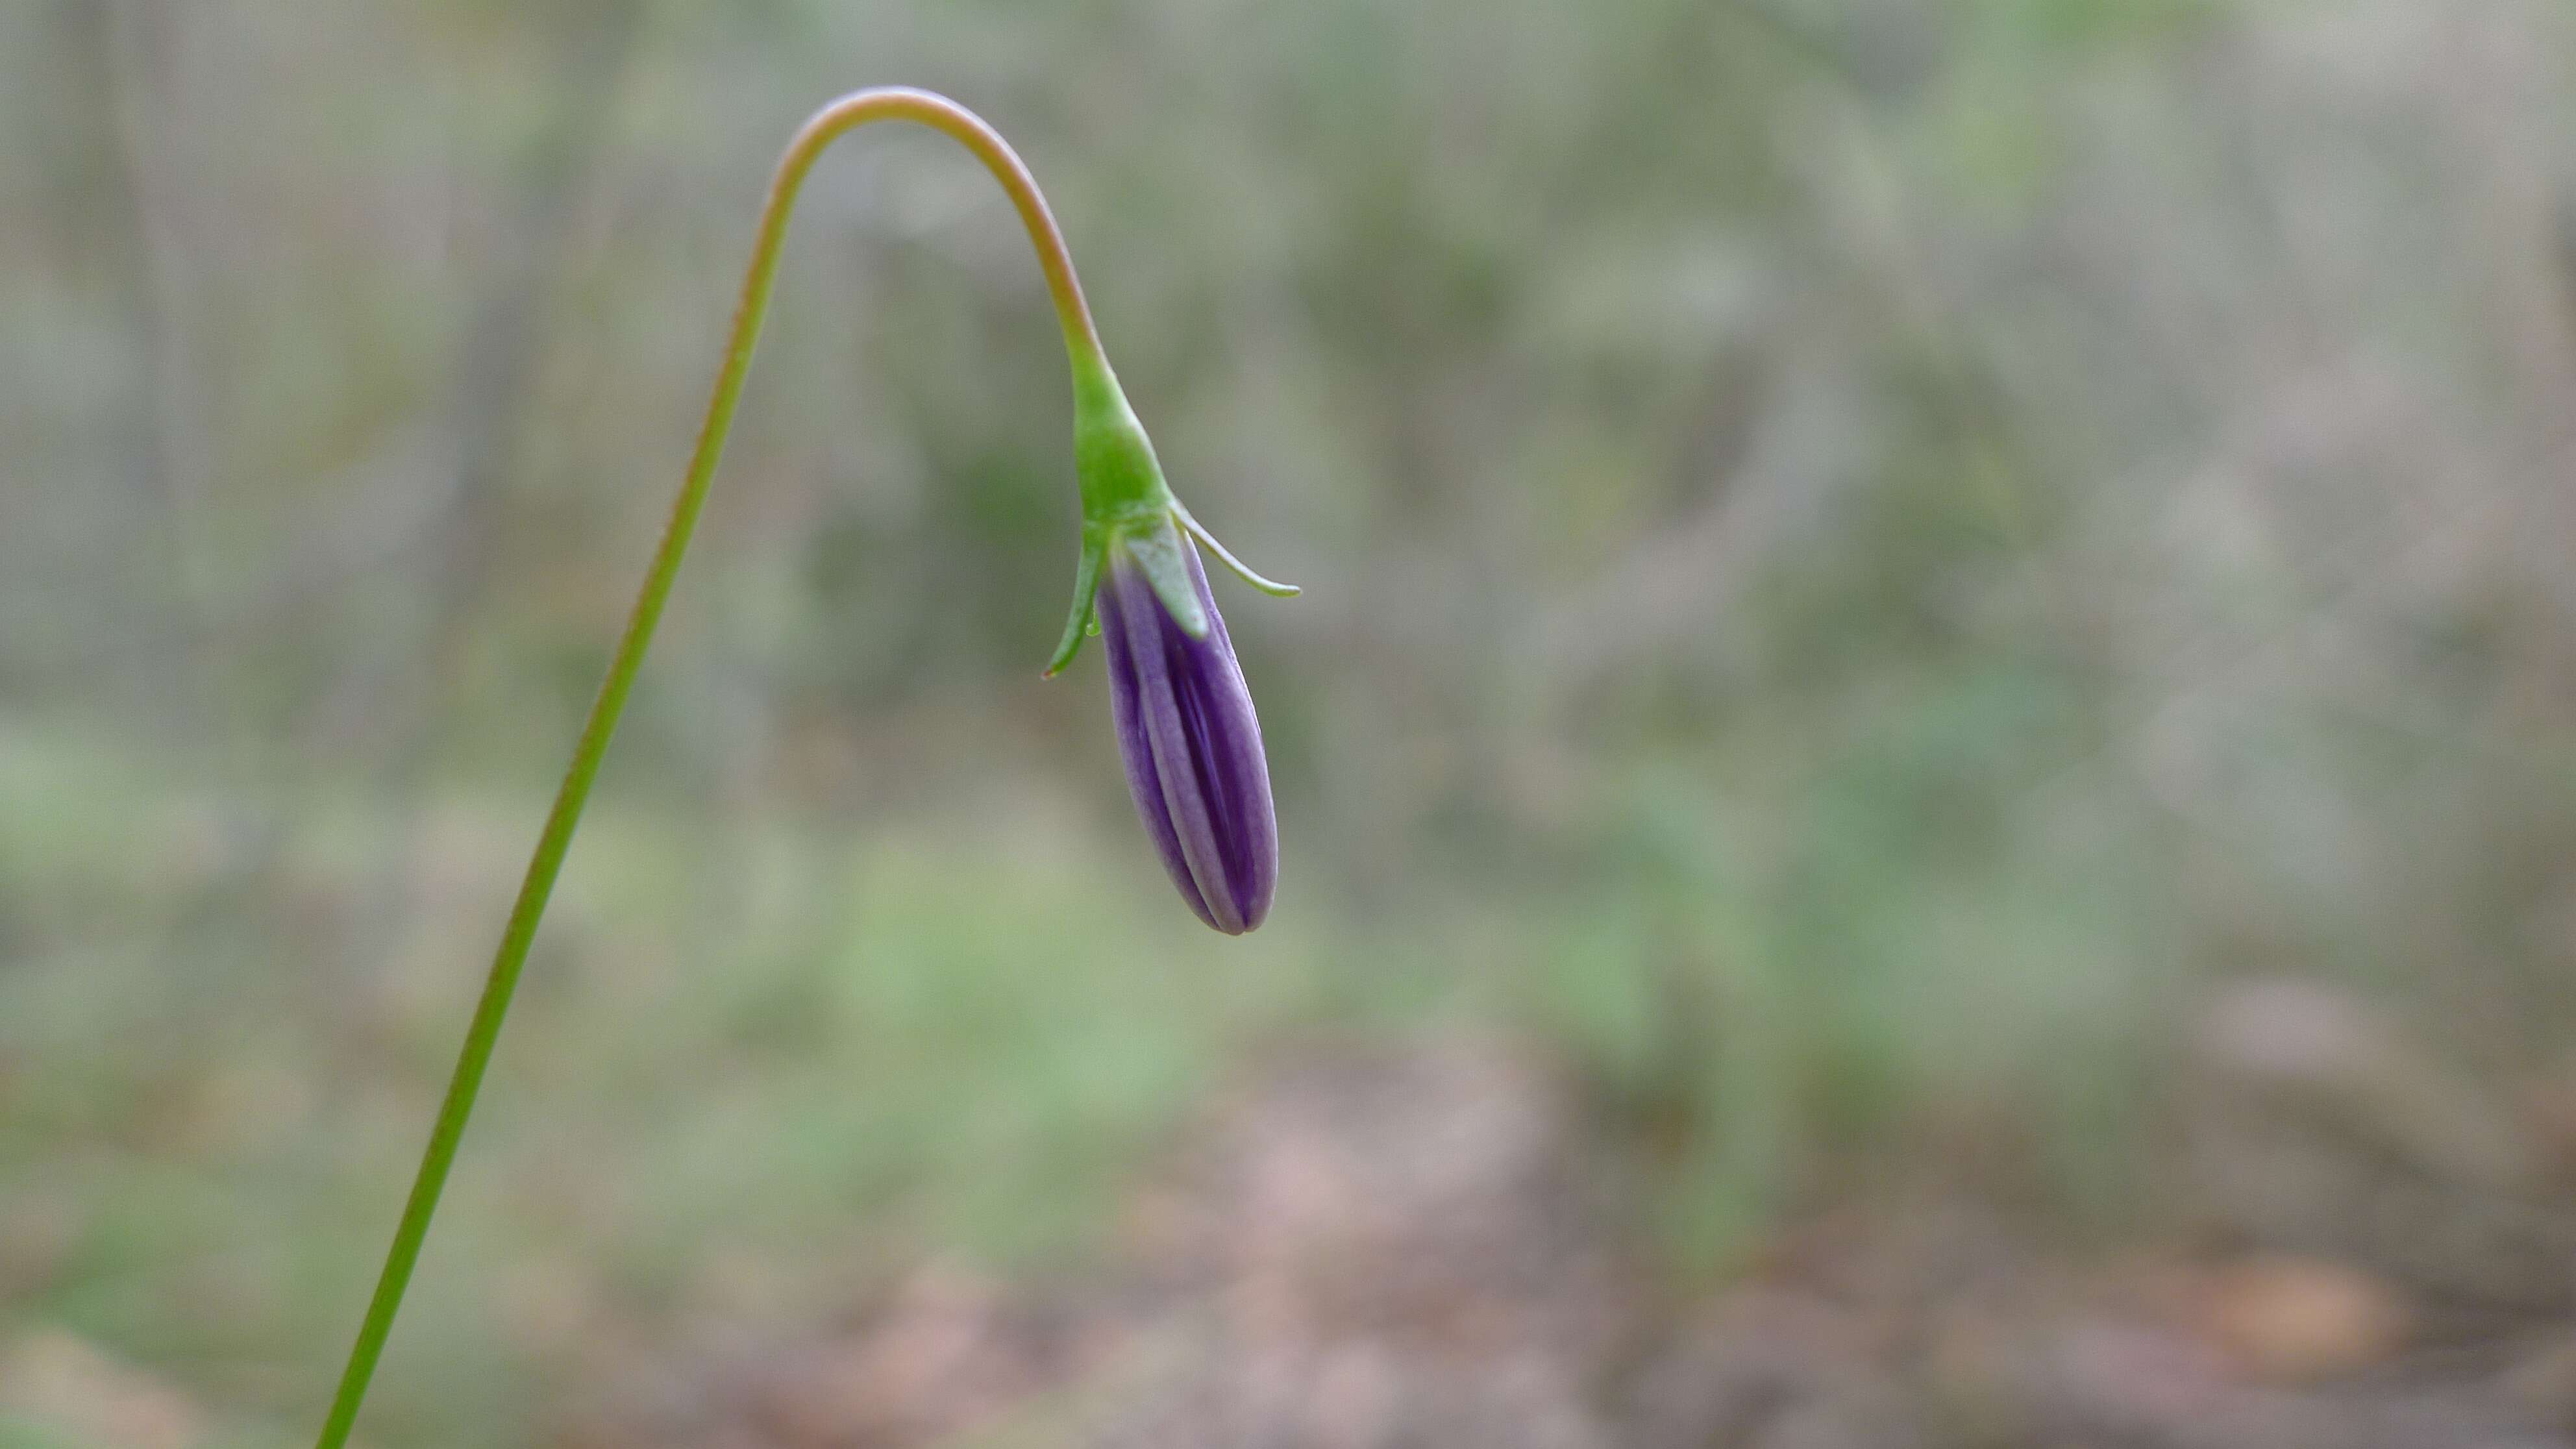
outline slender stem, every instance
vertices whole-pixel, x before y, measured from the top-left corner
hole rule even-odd
[[[931,126],[963,143],[998,178],[1019,213],[1038,254],[1078,376],[1099,363],[1099,342],[1061,235],[1027,167],[997,133],[973,113],[939,95],[905,87],[855,91],[826,105],[801,126],[778,164],[765,201],[730,334],[691,462],[516,897],[382,1270],[317,1442],[317,1449],[338,1449],[346,1443],[419,1255],[545,906],[702,509],[733,419],[773,286],[781,246],[799,189],[819,154],[838,136],[869,121],[903,118]]]

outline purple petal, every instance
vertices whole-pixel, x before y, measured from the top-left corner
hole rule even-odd
[[[1261,924],[1271,904],[1277,878],[1277,836],[1260,730],[1248,690],[1193,545],[1183,544],[1192,582],[1211,625],[1205,639],[1191,639],[1171,616],[1122,544],[1113,543],[1097,607],[1109,662],[1113,718],[1134,801],[1171,877],[1196,914],[1219,931],[1237,935]]]

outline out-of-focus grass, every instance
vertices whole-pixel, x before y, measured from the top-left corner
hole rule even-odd
[[[1317,1012],[1335,973],[1323,927],[1291,919],[1213,960],[1143,853],[1059,811],[1019,810],[992,828],[954,819],[795,829],[771,821],[715,843],[691,820],[610,799],[583,830],[370,1413],[382,1442],[447,1442],[511,1422],[544,1372],[690,1311],[792,1318],[821,1311],[878,1265],[937,1250],[1004,1265],[1075,1251],[1103,1225],[1122,1173],[1251,1037]],[[415,812],[313,782],[252,806],[139,773],[112,741],[19,728],[0,741],[0,895],[20,958],[0,979],[0,1283],[14,1324],[70,1330],[239,1410],[263,1406],[289,1441],[320,1393],[391,1222],[536,817],[534,803],[437,797]],[[417,896],[388,900],[379,873],[389,859],[407,863]],[[108,909],[119,930],[69,929]]]
[[[384,1442],[438,1442],[523,1420],[541,1384],[680,1318],[790,1321],[827,1311],[877,1265],[940,1249],[1003,1265],[1081,1256],[1144,1148],[1264,1036],[1310,1024],[1502,1015],[1555,1040],[1662,1171],[1654,1198],[1688,1256],[1722,1254],[1814,1180],[1837,1148],[1924,1126],[1910,1112],[2045,1101],[2078,1180],[2123,1182],[2135,1065],[2154,1017],[2153,861],[2083,765],[2081,718],[2043,678],[2012,672],[1925,684],[1854,739],[1753,731],[1737,773],[1649,768],[1607,803],[1598,850],[1555,883],[1360,929],[1308,908],[1221,952],[1171,899],[1139,842],[1042,800],[993,815],[868,822],[704,821],[667,802],[612,795],[583,831],[370,1416]],[[0,891],[20,963],[1,979],[0,1260],[18,1320],[76,1332],[294,1438],[372,1271],[535,821],[538,802],[438,795],[408,807],[315,781],[251,802],[134,771],[127,749],[73,731],[19,728],[0,747]]]

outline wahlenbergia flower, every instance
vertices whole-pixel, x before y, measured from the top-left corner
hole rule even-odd
[[[1163,605],[1128,542],[1113,541],[1097,609],[1108,654],[1113,717],[1133,798],[1144,823],[1181,895],[1208,925],[1233,935],[1258,927],[1268,912],[1277,879],[1277,836],[1262,741],[1254,707],[1221,617],[1215,608],[1194,548],[1180,541],[1193,587],[1208,624],[1205,635],[1193,638]]]
[[[1279,880],[1281,832],[1270,808],[1270,765],[1262,754],[1262,728],[1197,552],[1201,543],[1253,588],[1287,597],[1297,589],[1253,573],[1179,504],[1107,361],[1074,355],[1074,465],[1082,485],[1082,558],[1074,569],[1074,608],[1045,673],[1065,668],[1089,631],[1106,635],[1110,654],[1110,709],[1136,810],[1181,895],[1207,924],[1236,937],[1262,923]]]
[[[1049,673],[1060,671],[1094,627],[1106,637],[1113,717],[1131,794],[1146,830],[1183,897],[1206,924],[1232,935],[1260,926],[1270,907],[1278,869],[1277,833],[1258,719],[1228,634],[1210,593],[1195,545],[1202,541],[1233,570],[1262,591],[1288,596],[1298,591],[1256,575],[1213,538],[1169,492],[1152,449],[1105,363],[1076,360],[1077,462],[1085,515],[1074,605]]]
[[[1114,712],[1132,791],[1147,828],[1184,897],[1208,924],[1233,934],[1256,927],[1269,909],[1276,870],[1276,835],[1257,721],[1191,541],[1193,537],[1257,587],[1284,595],[1297,590],[1259,579],[1213,540],[1169,492],[1146,438],[1111,374],[1060,233],[1026,166],[990,126],[957,103],[926,91],[886,87],[845,95],[818,110],[793,137],[771,180],[731,330],[698,440],[658,545],[523,878],[381,1272],[317,1440],[317,1449],[344,1449],[410,1279],[540,920],[708,493],[732,423],[774,283],[787,223],[805,176],[833,140],[864,123],[898,119],[925,124],[964,144],[1003,186],[1037,251],[1073,367],[1083,541],[1072,617],[1047,673],[1067,664],[1096,620],[1109,631]]]

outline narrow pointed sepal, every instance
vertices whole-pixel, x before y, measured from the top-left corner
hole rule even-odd
[[[1151,587],[1180,629],[1192,639],[1204,639],[1209,635],[1211,614],[1203,577],[1189,543],[1168,514],[1123,529],[1117,541],[1134,568]]]
[[[1130,538],[1113,541],[1097,605],[1108,657],[1113,718],[1134,804],[1172,880],[1194,912],[1211,927],[1232,935],[1250,931],[1266,918],[1275,892],[1279,844],[1261,734],[1248,689],[1192,545],[1182,539],[1177,560],[1208,627],[1202,635],[1185,632],[1143,567]]]
[[[1043,673],[1050,678],[1061,672],[1076,657],[1085,636],[1100,632],[1095,617],[1095,600],[1108,543],[1107,533],[1086,528],[1078,561],[1073,600],[1070,613],[1060,640]]]
[[[1229,550],[1175,498],[1173,505],[1174,514],[1184,529],[1199,542],[1207,547],[1230,570],[1256,590],[1277,597],[1295,597],[1303,592],[1299,586],[1268,579],[1253,570]]]

